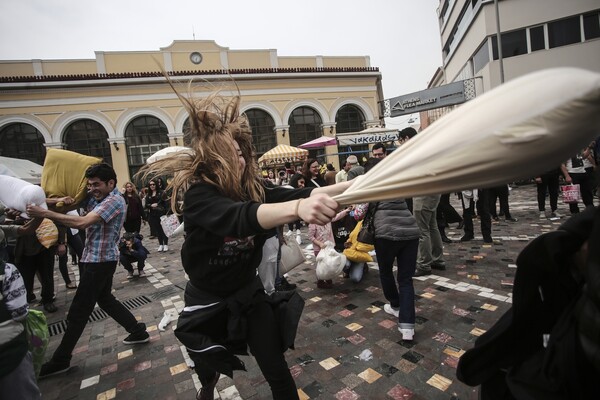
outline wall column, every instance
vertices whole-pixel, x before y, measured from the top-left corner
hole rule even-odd
[[[291,126],[287,125],[280,125],[273,128],[276,135],[276,139],[277,145],[281,145],[282,144],[290,146],[289,127]]]
[[[129,175],[129,169],[125,142],[125,138],[108,138],[110,145],[113,167],[116,173],[118,182],[116,186],[120,189],[125,182],[131,181],[131,177]]]
[[[335,155],[338,151],[338,146],[326,146],[324,147],[326,155],[326,163],[331,163],[338,172],[340,169],[339,160],[339,156]],[[322,125],[322,135],[329,137],[336,137],[336,122],[327,122]]]
[[[184,146],[183,139],[183,133],[174,133],[172,134],[168,134],[168,135],[170,146]]]

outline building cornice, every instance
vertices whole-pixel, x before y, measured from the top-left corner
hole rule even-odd
[[[193,79],[200,76],[204,79],[209,80],[231,79],[238,80],[263,79],[319,77],[339,77],[361,75],[381,77],[378,67],[299,67],[297,68],[257,68],[189,71],[176,71],[168,72],[167,75],[177,81]],[[154,72],[136,72],[93,74],[59,75],[13,76],[0,77],[0,85],[5,86],[17,87],[48,86],[93,85],[102,84],[111,85],[123,83],[142,83],[164,81],[164,74],[158,70]]]

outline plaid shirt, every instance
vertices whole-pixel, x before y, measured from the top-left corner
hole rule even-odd
[[[87,205],[87,212],[93,212],[99,215],[103,221],[89,226],[86,230],[86,244],[81,261],[85,263],[96,263],[112,261],[119,261],[119,255],[118,244],[120,236],[120,231],[123,225],[126,215],[126,206],[124,198],[116,188],[99,202],[92,198]]]

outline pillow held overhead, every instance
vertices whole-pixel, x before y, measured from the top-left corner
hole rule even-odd
[[[46,197],[51,198],[69,196],[75,199],[75,203],[79,203],[86,197],[87,189],[87,181],[85,177],[85,172],[90,166],[101,162],[102,158],[93,157],[66,150],[49,148],[47,152],[42,172],[41,185],[46,194]],[[60,206],[56,207],[60,210]]]

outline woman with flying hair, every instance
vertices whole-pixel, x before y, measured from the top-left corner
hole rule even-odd
[[[348,182],[322,188],[291,189],[282,187],[267,188],[261,179],[253,151],[251,129],[245,116],[239,114],[240,96],[226,99],[214,94],[202,99],[184,97],[174,89],[189,114],[191,151],[177,153],[143,167],[140,173],[144,178],[169,175],[173,176],[170,186],[174,193],[184,193],[183,216],[186,237],[181,250],[183,267],[190,278],[185,291],[185,308],[180,316],[175,334],[187,348],[202,385],[196,399],[213,399],[214,389],[221,373],[232,377],[234,370],[245,370],[244,364],[234,354],[247,354],[248,346],[270,387],[274,399],[298,399],[297,390],[284,356],[285,351],[292,347],[303,304],[302,298],[294,291],[280,293],[276,300],[266,295],[257,273],[267,232],[275,227],[301,219],[314,224],[326,224],[335,216],[338,205],[330,196],[343,192],[349,186]],[[176,196],[172,196],[172,208],[178,212]]]

